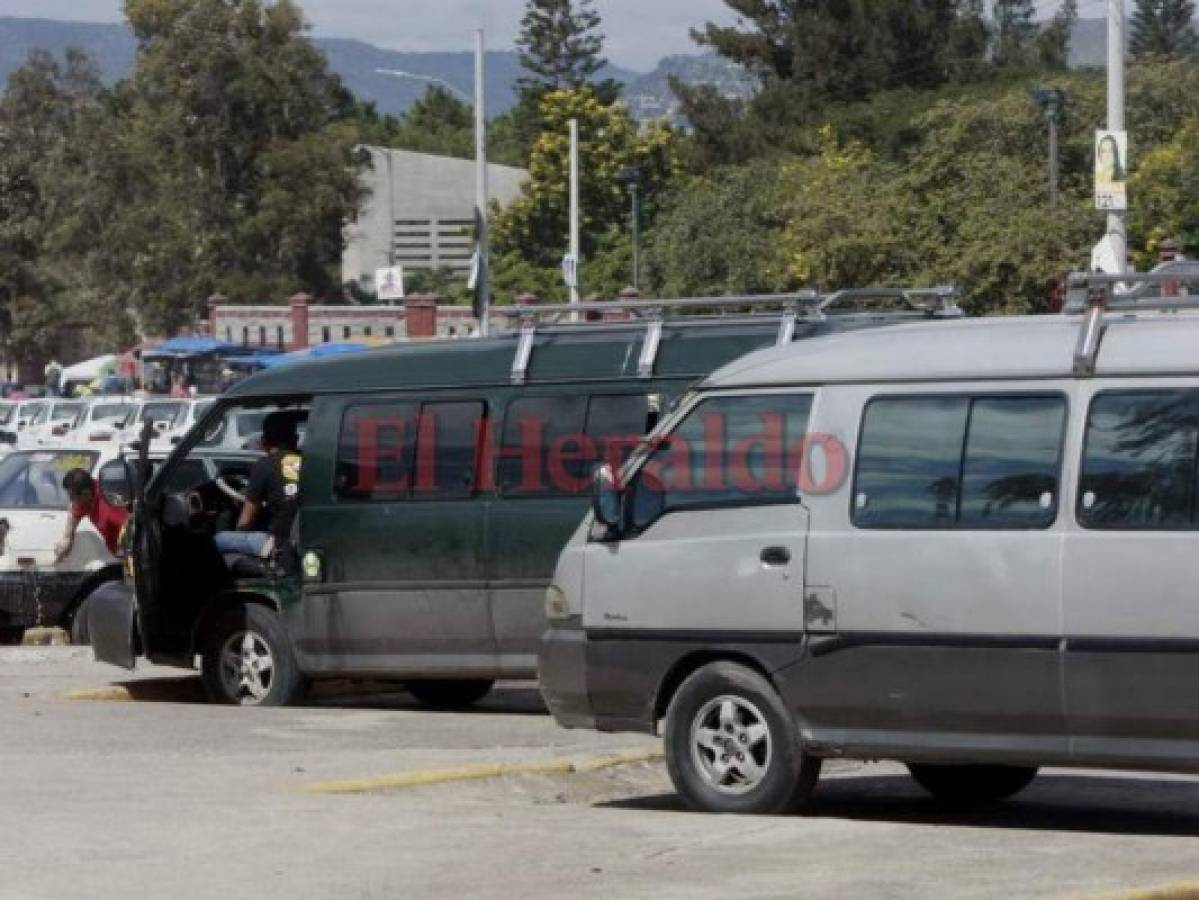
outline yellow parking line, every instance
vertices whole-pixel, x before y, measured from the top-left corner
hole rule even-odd
[[[74,690],[64,693],[63,698],[68,700],[85,701],[130,702],[134,699],[127,687],[113,687]]]
[[[1094,896],[1091,900],[1199,900],[1199,883],[1191,882],[1176,885],[1114,892]]]
[[[583,760],[564,758],[505,764],[483,764],[451,768],[406,772],[368,778],[320,782],[304,785],[301,790],[308,793],[331,794],[358,794],[471,780],[486,779],[514,775],[547,774],[564,775],[596,771],[617,766],[661,759],[661,749],[625,752]]]

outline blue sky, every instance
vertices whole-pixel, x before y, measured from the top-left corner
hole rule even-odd
[[[319,36],[358,38],[388,48],[407,50],[467,49],[472,46],[474,28],[485,27],[489,46],[497,49],[511,47],[525,5],[524,0],[298,0]],[[606,53],[613,62],[634,69],[649,70],[665,54],[696,52],[687,32],[708,19],[730,24],[734,19],[721,0],[595,0],[594,5],[603,17],[608,38]],[[0,0],[0,15],[98,21],[120,21],[121,0]],[[1083,16],[1102,15],[1102,0],[1081,0]],[[1056,0],[1042,0],[1041,7],[1047,10],[1056,7]]]

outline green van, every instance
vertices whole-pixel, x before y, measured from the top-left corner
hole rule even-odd
[[[947,293],[887,291],[883,298],[903,301],[904,311],[836,312],[834,307],[859,293],[706,301],[643,301],[513,309],[519,326],[497,338],[403,344],[287,365],[252,376],[220,399],[147,483],[139,484],[139,468],[120,460],[101,471],[101,487],[109,499],[133,506],[125,578],[96,592],[88,607],[96,659],[132,669],[139,654],[156,663],[200,668],[211,699],[229,704],[278,705],[297,699],[310,679],[351,677],[402,681],[413,695],[431,707],[458,708],[481,698],[498,678],[534,678],[544,622],[544,596],[559,552],[588,507],[591,470],[602,461],[617,467],[688,386],[723,364],[751,350],[816,334],[893,322],[898,318],[957,314]],[[244,480],[219,478],[181,494],[170,492],[172,470],[224,434],[235,419],[273,410],[289,410],[301,425],[300,509],[292,534],[293,552],[259,559],[218,553],[213,534],[231,528],[241,505]],[[604,321],[571,322],[576,313],[605,316]]]

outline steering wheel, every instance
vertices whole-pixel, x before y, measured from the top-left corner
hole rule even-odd
[[[215,478],[214,483],[221,492],[231,499],[240,504],[245,504],[245,492],[248,486],[248,478],[242,475],[230,472],[219,475]]]

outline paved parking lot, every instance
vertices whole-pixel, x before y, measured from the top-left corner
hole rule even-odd
[[[305,708],[274,710],[221,709],[193,701],[197,686],[171,669],[139,672],[135,702],[64,699],[127,681],[122,672],[90,662],[88,651],[69,648],[4,648],[0,650],[0,898],[103,898],[252,896],[258,898],[529,897],[1078,897],[1199,881],[1199,779],[1054,771],[1017,800],[985,812],[955,813],[926,800],[896,765],[838,766],[821,785],[815,810],[806,817],[748,818],[697,815],[680,810],[659,761],[588,770],[586,763],[619,752],[652,753],[658,744],[645,737],[562,731],[545,715],[534,688],[504,685],[473,713],[449,714],[420,711],[402,692],[327,693]],[[578,771],[520,774],[343,795],[312,792],[324,782],[349,779],[383,784],[389,776],[498,764],[520,766],[549,760],[574,762]]]

